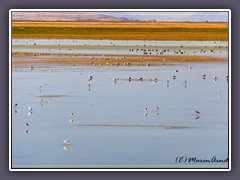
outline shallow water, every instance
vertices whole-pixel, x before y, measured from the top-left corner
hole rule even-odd
[[[55,167],[74,167],[79,168],[94,167],[98,168],[111,167],[149,168],[153,167],[174,168],[200,168],[204,167],[217,168],[228,168],[228,163],[176,163],[177,156],[195,157],[199,159],[210,159],[215,156],[219,159],[225,160],[228,156],[228,84],[224,78],[228,73],[228,63],[193,63],[191,71],[186,63],[171,66],[139,67],[104,67],[76,66],[51,66],[47,68],[39,66],[32,70],[23,68],[14,68],[12,74],[12,104],[18,103],[16,111],[12,113],[12,167]],[[130,82],[126,80],[129,76],[136,79],[143,76],[143,82],[133,80]],[[64,139],[70,139],[70,143],[66,145],[61,144]],[[196,118],[195,110],[201,111],[200,117]],[[74,113],[74,119],[69,119],[69,113]],[[32,114],[27,110],[30,105],[33,109]],[[93,80],[88,81],[88,75],[93,75]],[[157,77],[159,81],[151,81],[152,77]],[[213,81],[212,76],[218,76],[217,81]],[[115,84],[111,78],[119,78]],[[48,97],[52,95],[64,95],[60,97]],[[146,106],[148,109],[147,116],[144,110]],[[206,79],[201,78],[206,73]],[[177,75],[174,81],[172,75]],[[161,110],[156,111],[157,105]]]
[[[228,58],[228,42],[214,41],[146,41],[124,40],[85,40],[57,39],[12,39],[12,46],[13,44],[12,52],[44,53],[76,54],[100,54],[107,55],[111,54],[120,55],[144,55],[144,52],[150,55],[189,55],[204,56],[213,57]]]

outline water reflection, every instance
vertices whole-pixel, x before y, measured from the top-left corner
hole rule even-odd
[[[154,43],[151,41],[146,42],[142,41],[132,41],[115,40],[113,45],[107,40],[103,41],[93,40],[84,40],[89,42],[87,44],[81,41],[75,42],[66,40],[62,40],[59,42],[44,40],[40,40],[24,39],[24,41],[19,41],[16,39],[12,39],[13,47],[13,52],[19,52],[52,53],[60,54],[64,53],[71,54],[75,54],[79,53],[86,54],[105,54],[134,55],[138,54],[151,55],[159,55],[157,56],[166,55],[190,55],[213,56],[227,58],[228,54],[227,46],[228,46],[227,42],[217,42],[217,44],[212,41],[200,41],[202,42],[194,41],[190,43],[185,41],[180,42],[178,41],[155,41]],[[214,50],[205,49],[210,47],[214,48]],[[139,50],[139,45],[144,47]],[[33,43],[32,41],[38,41],[37,43]],[[60,45],[63,48],[59,48]],[[171,49],[167,48],[171,46]],[[219,49],[216,47],[222,47]],[[68,48],[71,46],[73,48]],[[116,63],[112,65],[117,65]],[[189,49],[188,47],[192,47]],[[185,61],[184,59],[181,61]],[[201,49],[203,48],[206,50]]]
[[[199,63],[190,71],[186,68],[186,64],[178,67],[177,78],[174,82],[171,77],[177,65],[173,67],[166,66],[162,67],[128,67],[121,67],[117,70],[100,66],[92,67],[57,67],[54,73],[38,71],[39,67],[30,73],[29,69],[13,72],[13,100],[24,106],[31,104],[34,109],[34,116],[30,117],[31,128],[16,120],[25,118],[27,114],[32,115],[32,111],[19,107],[17,116],[13,116],[13,164],[37,164],[41,160],[43,165],[68,164],[86,165],[87,163],[110,164],[119,164],[123,163],[127,165],[135,163],[139,164],[175,165],[170,157],[176,157],[180,152],[192,153],[197,148],[202,150],[197,153],[207,152],[212,155],[217,153],[224,157],[227,153],[227,100],[228,86],[226,82],[227,64],[203,64]],[[76,158],[79,152],[74,151],[67,141],[59,143],[61,147],[60,152],[56,151],[56,139],[64,135],[68,135],[73,142],[81,142],[81,156]],[[46,103],[45,98],[39,99],[39,85],[47,80],[49,85],[47,89],[42,85],[43,92],[49,94],[66,94],[70,97],[62,97],[52,98],[46,108],[41,108]],[[81,84],[76,76],[79,75],[79,69],[84,73],[94,75],[94,80],[85,84]],[[112,86],[112,77],[119,77],[117,86]],[[154,85],[150,82],[155,83],[154,76],[161,79],[162,83]],[[192,110],[193,106],[202,113],[201,118]],[[26,147],[22,146],[23,134],[29,134],[25,140]],[[219,78],[218,82],[212,83],[211,79],[213,75]],[[206,71],[209,78],[203,81],[202,76]],[[87,85],[89,89],[94,85],[94,91],[88,94]],[[37,140],[47,145],[35,146]],[[68,157],[62,156],[62,152],[71,150],[71,153],[66,153]],[[139,77],[143,77],[142,85],[138,83]],[[36,79],[31,77],[38,77],[41,83],[35,83]],[[136,141],[136,137],[141,137],[141,142]],[[52,158],[46,158],[46,151]],[[126,157],[134,156],[135,161]],[[181,146],[176,145],[184,139]],[[218,94],[222,99],[216,99]],[[32,131],[31,127],[38,127]],[[27,78],[17,79],[22,76]],[[38,158],[34,154],[39,153]],[[172,88],[164,88],[169,87],[170,83]],[[29,153],[26,156],[26,149]],[[195,142],[196,146],[191,146]],[[77,143],[75,148],[79,148]],[[131,75],[130,84],[128,83]],[[131,153],[136,151],[140,153]],[[145,110],[145,106],[149,108]]]
[[[69,151],[70,149],[70,147],[66,145],[64,145],[63,148],[64,151]]]
[[[70,117],[69,120],[70,123],[73,123],[75,119],[73,118],[75,117]]]
[[[196,115],[195,120],[197,120],[201,117],[199,116],[197,116]]]

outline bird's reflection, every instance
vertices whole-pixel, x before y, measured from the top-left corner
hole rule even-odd
[[[155,112],[154,115],[157,116],[159,115],[159,112]]]
[[[28,114],[30,117],[32,115],[32,111],[29,111]]]
[[[65,145],[63,147],[64,152],[65,151],[69,151],[70,150],[69,146]]]
[[[16,110],[14,110],[14,113],[18,113],[18,111]]]
[[[41,107],[43,107],[43,99],[41,99],[40,104]]]
[[[197,120],[201,117],[199,116],[197,116],[196,115],[195,120]]]
[[[219,89],[217,92],[217,97],[220,98],[221,98],[221,91]]]
[[[149,114],[146,112],[145,111],[144,116],[147,116]]]
[[[70,117],[69,120],[70,123],[73,123],[74,121],[74,117]]]

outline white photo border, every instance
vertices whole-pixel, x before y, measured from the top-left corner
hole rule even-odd
[[[9,171],[231,171],[231,9],[10,9],[9,12]],[[31,166],[31,168],[28,167],[24,168],[13,168],[12,165],[12,12],[65,12],[63,11],[70,12],[103,12],[112,11],[123,12],[127,11],[136,12],[228,12],[228,74],[229,78],[228,91],[228,156],[229,160],[228,164],[228,168],[194,168],[193,164],[188,167],[192,168],[187,168],[188,166],[183,166],[183,168],[165,168],[167,167],[160,168],[158,165],[158,168],[150,168],[154,166],[150,166],[149,168],[143,168],[142,166],[139,168],[128,168],[127,166],[123,166],[119,168],[113,168],[115,167],[108,168],[109,166],[101,168],[85,168],[88,167],[84,165],[82,169],[79,165],[79,168],[69,166],[69,168],[59,166],[59,168],[53,168],[45,166],[42,168]]]

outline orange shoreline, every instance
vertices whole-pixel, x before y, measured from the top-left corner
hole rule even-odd
[[[223,58],[204,57],[200,56],[168,56],[146,55],[125,55],[127,56],[121,55],[112,55],[92,54],[61,54],[39,53],[13,53],[12,56],[13,59],[12,64],[15,65],[27,64],[31,65],[38,64],[69,65],[81,65],[102,66],[100,65],[109,66],[145,66],[143,65],[149,66],[168,65],[172,65],[172,63],[175,63],[182,62],[180,63],[189,62],[193,63],[198,62],[227,62],[227,59]],[[30,58],[27,60],[24,58]]]

